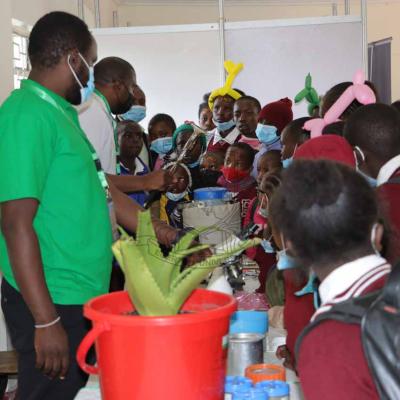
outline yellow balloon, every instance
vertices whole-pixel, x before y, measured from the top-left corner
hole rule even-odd
[[[215,98],[228,95],[236,100],[240,98],[241,94],[232,88],[233,83],[235,79],[244,66],[244,64],[242,63],[235,64],[232,60],[226,60],[224,63],[224,67],[228,75],[225,83],[223,87],[218,88],[212,91],[209,97],[208,103],[211,110],[213,109]]]

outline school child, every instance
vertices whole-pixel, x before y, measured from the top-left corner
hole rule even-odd
[[[202,177],[202,181],[205,187],[213,187],[218,186],[217,183],[218,179],[220,178],[222,174],[221,169],[224,163],[224,158],[222,154],[218,152],[207,152],[201,157],[200,166],[200,172]]]
[[[281,137],[281,155],[283,167],[286,168],[290,165],[293,160],[293,157],[298,147],[305,142],[310,139],[310,132],[304,129],[303,128],[304,124],[311,118],[308,117],[305,117],[294,120],[286,126],[282,132]]]
[[[259,151],[256,155],[252,175],[256,178],[257,176],[257,167],[259,159],[265,152],[272,150],[281,150],[281,145],[280,136],[285,127],[293,120],[292,102],[289,98],[285,98],[278,101],[272,102],[263,107],[259,114],[258,123],[256,130],[257,137],[261,143]]]
[[[247,143],[237,143],[230,146],[227,151],[224,162],[224,166],[221,170],[223,175],[218,179],[218,185],[226,188],[241,205],[241,215],[243,219],[246,215],[249,204],[257,195],[256,180],[250,175],[254,160],[254,151]]]
[[[235,101],[233,114],[236,125],[241,135],[239,142],[243,142],[248,144],[256,151],[260,150],[261,143],[257,137],[256,132],[258,121],[258,116],[261,110],[261,106],[259,101],[255,98],[251,96],[244,96]]]
[[[392,107],[384,104],[372,104],[359,109],[350,116],[345,126],[344,135],[353,147],[357,160],[357,170],[367,179],[371,186],[377,186],[378,200],[384,216],[389,225],[389,236],[387,253],[384,254],[390,262],[395,262],[400,256],[400,186],[399,182],[400,178],[400,113]]]
[[[225,96],[219,96],[214,100],[212,109],[213,117],[213,121],[216,126],[209,137],[207,151],[218,151],[225,154],[229,146],[239,141],[240,137],[240,131],[235,125],[233,118],[233,110],[235,99],[227,95]]]
[[[270,150],[262,155],[259,159],[257,167],[257,182],[259,186],[264,175],[275,172],[279,172],[282,168],[281,156],[281,152],[278,150]]]
[[[172,117],[167,114],[157,114],[151,118],[148,125],[148,129],[150,144],[150,157],[151,161],[150,166],[152,170],[157,170],[161,169],[163,165],[175,157],[174,156],[172,150],[172,136],[177,127]]]
[[[227,78],[226,83],[223,87],[213,90],[210,94],[208,101],[209,106],[213,114],[213,121],[216,127],[208,137],[207,150],[210,151],[217,151],[222,152],[224,156],[229,146],[237,142],[240,138],[240,132],[236,126],[233,117],[233,109],[235,101],[244,95],[242,91],[232,88],[232,84],[237,75],[244,66],[240,64],[235,65],[232,61],[227,61],[223,64],[227,72]]]
[[[255,235],[262,238],[264,232],[267,228],[268,222],[268,203],[274,191],[280,184],[281,179],[279,170],[275,170],[274,172],[264,174],[260,179],[257,196],[253,199],[249,205],[243,224],[244,227],[256,224],[258,228]],[[273,248],[264,249],[263,244],[254,248],[248,249],[245,254],[259,265],[259,275],[258,277],[260,284],[259,288],[257,290],[258,293],[265,293],[265,287],[268,273],[272,266],[276,264],[276,256]]]
[[[207,101],[209,96],[209,94],[208,93],[207,99],[199,105],[198,115],[199,121],[199,126],[206,131],[209,132],[213,131],[215,129],[215,125],[213,121],[213,115]]]
[[[347,166],[325,160],[300,160],[293,164],[284,174],[281,185],[272,198],[269,210],[274,225],[278,226],[284,250],[299,265],[311,267],[320,281],[319,291],[321,305],[314,315],[312,320],[330,310],[333,306],[353,297],[357,297],[382,288],[391,268],[387,261],[379,255],[383,228],[379,223],[378,206],[373,190],[360,175]],[[309,400],[350,400],[354,399],[375,400],[379,398],[362,346],[360,325],[345,323],[328,319],[310,328],[298,341],[297,368],[305,398]]]
[[[180,207],[183,203],[190,201],[190,189],[192,184],[192,180],[189,168],[185,164],[181,163],[172,162],[164,166],[164,169],[171,171],[175,182],[169,186],[166,192],[161,195],[160,204],[160,220],[165,222],[174,227],[179,229],[183,229],[183,222],[182,211]]]
[[[315,291],[307,289],[307,285],[309,277],[297,268],[283,270],[285,298],[283,314],[283,324],[287,332],[286,346],[278,350],[278,356],[285,359],[285,365],[290,368],[295,369],[295,355],[294,350],[296,341],[301,332],[308,324],[318,305]],[[330,160],[346,165],[354,170],[355,166],[355,159],[353,151],[349,143],[342,137],[334,135],[325,135],[309,140],[298,148],[294,157],[295,160],[319,160],[323,159]],[[274,235],[276,245],[282,250],[283,249],[280,235],[276,233]],[[291,260],[290,257],[286,259],[286,267],[290,264]],[[284,258],[288,255],[284,253]],[[274,229],[278,230],[278,226]]]
[[[118,128],[117,128],[120,151],[120,165],[121,175],[145,175],[149,173],[149,168],[142,160],[139,155],[143,146],[143,129],[138,123],[126,120],[118,123]],[[137,192],[126,193],[141,206],[144,206],[148,196],[147,192],[141,191]]]
[[[182,162],[189,168],[192,180],[192,184],[191,189],[193,190],[204,187],[202,176],[200,169],[200,160],[207,148],[206,138],[204,134],[200,134],[196,140],[196,143],[189,150],[185,150],[185,156]],[[187,142],[194,132],[194,127],[190,124],[182,124],[174,132],[172,140],[172,148],[178,158],[181,155],[185,148]]]

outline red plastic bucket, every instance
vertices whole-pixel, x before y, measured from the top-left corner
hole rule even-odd
[[[93,328],[82,341],[77,352],[77,360],[82,369],[90,374],[99,374],[103,400],[222,400],[227,353],[227,339],[230,316],[236,309],[236,300],[228,295],[202,289],[196,289],[185,303],[182,309],[190,313],[173,316],[153,317],[122,315],[134,309],[127,292],[117,292],[94,298],[84,306],[84,315],[93,322]],[[85,361],[87,353],[94,342],[96,346],[97,366],[87,365]]]

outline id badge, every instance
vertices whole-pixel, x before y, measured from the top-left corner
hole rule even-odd
[[[118,240],[120,236],[117,223],[115,209],[114,204],[111,197],[108,197],[107,200],[108,208],[109,212],[109,216],[111,224],[112,231],[113,241],[114,242]]]

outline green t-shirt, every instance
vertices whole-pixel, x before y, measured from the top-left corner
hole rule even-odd
[[[53,92],[30,80],[22,81],[21,89],[15,90],[3,104],[0,109],[0,202],[26,198],[38,199],[39,205],[34,221],[34,228],[39,241],[46,282],[54,303],[67,305],[82,304],[93,297],[107,292],[110,278],[112,255],[111,251],[112,235],[105,192],[100,183],[90,149],[84,138],[84,134],[79,125],[77,113],[71,104]],[[6,280],[14,287],[18,289],[9,260],[4,237],[0,232],[0,268]],[[54,100],[58,108],[41,98],[33,92],[36,87]]]

